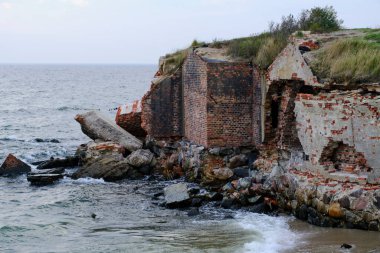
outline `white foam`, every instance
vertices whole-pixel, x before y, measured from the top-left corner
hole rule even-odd
[[[257,233],[253,241],[245,244],[244,247],[244,252],[276,253],[291,249],[296,246],[297,234],[291,230],[288,223],[291,218],[289,217],[273,217],[265,215],[252,213],[240,213],[234,218],[238,219],[239,224],[242,228],[247,230],[251,230]]]
[[[87,177],[85,178],[80,178],[76,180],[72,179],[68,177],[64,177],[61,181],[62,183],[79,184],[106,184],[106,182],[102,179],[96,179]]]

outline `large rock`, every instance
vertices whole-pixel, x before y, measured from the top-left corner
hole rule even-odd
[[[93,160],[89,161],[77,170],[71,177],[75,179],[89,177],[97,179],[102,178],[106,181],[115,181],[124,179],[129,178],[137,178],[141,176],[136,170],[129,165],[127,160],[121,156],[116,156],[113,154],[105,154],[98,157]]]
[[[245,154],[242,154],[234,156],[229,160],[229,168],[233,169],[242,166],[247,165],[248,161],[248,159]]]
[[[153,157],[153,154],[148,150],[140,149],[131,153],[127,158],[128,163],[132,166],[135,167],[139,168],[142,167],[149,165],[152,161]]]
[[[228,168],[217,168],[219,169],[214,169],[213,172],[214,177],[219,180],[226,180],[232,177],[234,174],[232,170]]]
[[[113,141],[118,143],[125,148],[131,152],[140,149],[143,145],[141,141],[120,127],[116,123],[100,113],[95,111],[91,111],[83,114],[78,114],[75,118],[81,125],[82,132],[94,140],[98,139],[106,141]]]
[[[30,173],[32,174],[28,174],[27,179],[32,185],[41,186],[52,184],[63,177],[63,175],[61,174],[46,174]]]
[[[165,189],[164,187],[164,192],[166,204],[169,207],[175,207],[185,205],[188,201],[189,203],[190,197],[188,191],[187,185],[183,183],[177,183],[179,184],[174,184],[166,187]]]
[[[74,179],[87,177],[98,178],[102,178],[107,181],[114,181],[121,180],[127,178],[138,178],[142,176],[136,169],[129,165],[128,159],[124,158],[123,153],[122,147],[118,144],[113,142],[103,142],[99,143],[95,142],[91,142],[86,145],[82,146],[78,149],[77,153],[80,157],[82,165],[72,176]]]
[[[22,174],[27,173],[31,171],[31,167],[11,154],[9,154],[0,168],[0,176],[13,176]]]

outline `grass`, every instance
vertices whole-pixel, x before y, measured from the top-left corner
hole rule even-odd
[[[186,58],[188,49],[183,49],[185,50],[179,50],[171,54],[167,54],[165,57],[165,62],[161,71],[164,73],[162,74],[172,74],[182,65]]]
[[[250,60],[259,66],[264,69],[268,67],[272,63],[275,58],[288,43],[287,36],[279,36],[274,34],[268,33],[263,33],[255,36],[231,40],[228,46],[228,54],[234,57],[236,57]]]
[[[328,46],[317,55],[316,60],[311,66],[317,75],[323,78],[330,78],[338,82],[348,84],[363,82],[380,81],[380,44],[370,41],[365,38],[355,38],[353,39],[342,39],[335,42]]]

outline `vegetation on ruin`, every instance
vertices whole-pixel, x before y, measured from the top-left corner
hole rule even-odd
[[[379,38],[379,33],[370,33],[362,38],[340,39],[328,45],[316,55],[316,59],[311,66],[317,75],[322,78],[330,78],[336,82],[349,84],[363,82],[380,81],[380,44],[377,39]]]
[[[182,50],[177,50],[176,52],[169,54],[165,55],[165,61],[160,71],[164,74],[172,74],[182,65],[185,60],[186,59],[188,50],[186,49]]]
[[[289,36],[293,34],[298,37],[303,37],[304,34],[300,31],[306,30],[314,33],[329,32],[335,31],[341,29],[343,21],[339,20],[336,11],[331,6],[317,7],[307,10],[302,11],[297,19],[293,15],[283,16],[281,22],[277,23],[271,22],[268,31],[257,35],[225,41],[215,40],[209,44],[195,40],[191,43],[190,47],[200,47],[223,48],[227,48],[227,53],[233,57],[251,61],[262,69],[267,69],[280,52],[285,48],[288,43]],[[172,74],[182,65],[187,55],[188,49],[184,49],[165,56],[165,62],[161,71],[165,74]],[[379,43],[380,33],[375,33],[378,31],[370,30],[365,38],[369,41]],[[326,72],[324,69],[320,71]]]
[[[297,31],[304,30],[309,30],[313,32],[331,32],[341,29],[343,21],[339,20],[336,11],[331,7],[327,6],[323,8],[317,7],[308,10],[304,10],[297,19],[292,15],[284,16],[280,23],[271,22],[269,26],[269,32],[267,32],[249,37],[231,40],[228,46],[228,53],[232,56],[251,60],[260,67],[265,69],[272,63],[275,58],[287,44],[290,35]],[[298,32],[295,36],[300,36],[303,32]]]

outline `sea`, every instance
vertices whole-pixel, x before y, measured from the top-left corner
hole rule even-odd
[[[188,216],[186,211],[166,209],[155,204],[147,193],[158,184],[164,186],[170,182],[151,182],[146,180],[109,183],[102,180],[88,178],[76,180],[65,178],[53,185],[41,187],[30,186],[25,175],[13,178],[0,178],[0,252],[82,252],[256,252],[263,253],[286,252],[380,252],[380,233],[374,232],[316,227],[286,215],[272,216],[247,212],[239,210],[224,210],[211,204],[201,208],[198,216]],[[82,133],[79,125],[74,119],[76,114],[92,110],[100,111],[111,118],[115,117],[117,107],[141,98],[150,86],[151,80],[156,70],[155,65],[0,65],[0,164],[10,152],[29,164],[37,161],[73,155],[80,144],[88,142],[89,138]],[[340,249],[342,243],[347,243],[353,246],[351,250]]]

